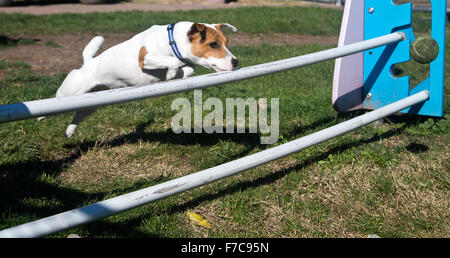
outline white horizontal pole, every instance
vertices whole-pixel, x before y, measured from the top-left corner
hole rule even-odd
[[[340,47],[305,55],[257,65],[243,68],[235,71],[208,74],[180,80],[175,80],[138,87],[132,87],[89,93],[75,96],[38,100],[0,106],[0,123],[25,119],[72,111],[97,107],[171,94],[223,84],[284,71],[329,60],[338,58],[371,49],[392,43],[401,41],[406,39],[406,35],[401,32],[397,32],[388,35]]]
[[[0,231],[0,237],[39,237],[54,233],[120,213],[121,212],[153,202],[160,199],[186,191],[227,177],[297,152],[306,148],[346,133],[416,104],[423,102],[429,98],[429,92],[425,90],[381,108],[312,134],[284,144],[211,168],[150,187],[113,198],[32,222],[8,229]]]

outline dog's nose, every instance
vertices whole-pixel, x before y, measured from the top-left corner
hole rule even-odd
[[[233,58],[231,61],[233,68],[236,68],[238,64],[239,61],[237,59]]]

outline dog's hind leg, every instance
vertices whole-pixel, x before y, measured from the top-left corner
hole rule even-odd
[[[75,132],[75,131],[79,124],[82,120],[96,111],[96,109],[87,109],[89,110],[85,110],[77,111],[76,114],[71,123],[67,128],[66,131],[66,137],[68,138],[72,137]]]
[[[96,36],[86,45],[82,53],[83,59],[83,63],[85,64],[95,56],[100,49],[104,41],[104,38],[100,36]],[[64,81],[62,85],[56,94],[57,97],[74,95],[81,94],[76,88],[68,90],[67,84],[68,83],[64,84]],[[67,77],[65,81],[69,81],[70,80],[69,76],[70,76],[74,77],[74,73],[77,73],[77,70],[73,70]],[[37,118],[37,121],[41,121],[47,118],[46,116],[42,116]],[[73,90],[78,91],[77,94],[73,94]],[[71,88],[73,88],[73,85],[70,85]],[[63,85],[66,85],[65,89]],[[90,114],[94,112],[89,113]],[[67,92],[62,92],[65,91]],[[73,131],[75,130],[74,128]]]
[[[73,70],[67,77],[65,81],[60,88],[57,93],[57,97],[62,96],[69,96],[82,94],[90,92],[93,88],[84,88],[88,84],[86,76],[79,70]],[[92,39],[86,46],[83,51],[82,55],[84,64],[86,65],[88,61],[92,59],[96,55],[98,51],[101,47],[104,41],[104,37],[98,36]],[[69,125],[66,130],[66,137],[68,138],[72,137],[76,129],[83,119],[90,115],[96,111],[96,108],[92,109],[77,111],[75,116],[72,121]]]
[[[89,79],[85,78],[85,73],[79,70],[72,70],[69,74],[57,92],[56,95],[57,98],[61,97],[78,95],[86,93],[92,91],[92,87],[90,86],[92,83]],[[76,114],[71,123],[67,128],[66,133],[66,137],[69,138],[74,134],[77,127],[82,120],[86,117],[93,113],[97,109],[93,108],[95,109],[81,110],[76,112]]]
[[[83,89],[82,87],[85,83],[82,76],[82,73],[78,69],[76,70],[72,70],[67,76],[61,85],[58,89],[56,93],[56,98],[67,96],[71,96],[81,94]],[[37,121],[41,121],[47,118],[45,117],[47,116],[37,117]]]
[[[97,110],[95,108],[91,109],[77,111],[72,121],[69,125],[66,130],[66,137],[69,138],[74,134],[76,129],[83,119],[95,112]],[[78,95],[90,92],[92,88],[78,88],[86,82],[80,81],[75,81],[77,80],[71,82],[78,82],[75,84],[77,85],[70,85],[73,87],[67,86],[69,87],[64,87],[62,86],[59,91],[58,89],[57,96],[57,97]]]

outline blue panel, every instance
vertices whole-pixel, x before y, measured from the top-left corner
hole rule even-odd
[[[395,64],[410,61],[409,52],[410,38],[405,41],[384,46],[368,51],[364,52],[364,72],[363,101],[363,107],[366,109],[376,109],[409,96],[409,77],[395,78],[391,72],[391,67]],[[402,31],[411,37],[412,7],[411,3],[398,6],[390,0],[366,0],[365,9],[366,7],[364,36],[365,40],[389,34],[395,31]]]
[[[415,93],[423,89],[428,88],[430,91],[430,99],[424,103],[422,107],[418,110],[411,109],[406,111],[413,114],[442,117],[443,116],[444,96],[444,81],[445,63],[446,19],[447,1],[439,0],[431,0],[432,8],[432,31],[431,35],[434,40],[436,40],[439,46],[439,55],[434,61],[430,63],[430,77],[425,80],[420,84],[411,90],[411,94]]]
[[[443,116],[443,100],[445,53],[446,1],[438,0],[431,0],[432,6],[432,37],[438,42],[440,49],[439,56],[430,65],[430,77],[410,91],[409,80],[409,76],[399,78],[392,75],[391,70],[394,64],[406,62],[410,60],[409,47],[414,38],[414,34],[411,27],[412,17],[412,4],[395,5],[392,0],[365,0],[365,13],[364,36],[365,40],[385,35],[397,31],[401,31],[406,34],[408,39],[402,42],[388,45],[364,52],[364,62],[363,109],[376,109],[404,98],[420,90],[426,89],[430,89],[430,99],[421,105],[415,106],[401,111],[405,113],[432,116]]]

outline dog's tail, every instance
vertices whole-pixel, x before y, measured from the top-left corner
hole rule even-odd
[[[87,44],[82,53],[83,59],[83,63],[85,64],[96,55],[98,51],[101,47],[104,41],[104,38],[100,36],[96,36]]]

